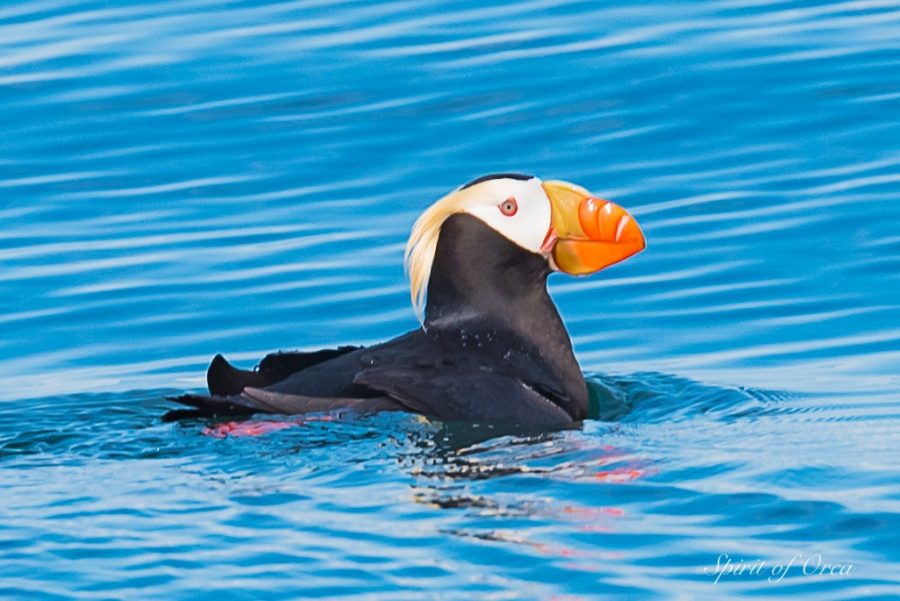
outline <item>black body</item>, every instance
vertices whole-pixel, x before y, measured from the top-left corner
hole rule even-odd
[[[280,353],[267,356],[256,371],[238,371],[217,355],[208,372],[210,396],[188,395],[174,399],[195,409],[169,412],[168,418],[241,414],[263,412],[292,414],[346,408],[364,411],[396,410],[410,411],[441,420],[508,424],[534,428],[557,427],[586,418],[588,404],[586,386],[564,325],[545,287],[550,268],[542,256],[525,251],[470,215],[460,214],[449,217],[442,225],[428,287],[425,327],[369,348],[345,347],[313,353]]]

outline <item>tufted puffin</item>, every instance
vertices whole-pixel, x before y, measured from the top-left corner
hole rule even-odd
[[[170,399],[193,408],[170,411],[165,419],[245,415],[256,413],[295,414],[346,409],[362,412],[406,411],[443,421],[487,423],[537,429],[560,427],[588,417],[588,391],[567,331],[547,289],[547,278],[553,270],[575,275],[590,274],[636,254],[646,247],[644,237],[634,218],[617,205],[594,196],[578,185],[517,174],[496,174],[479,178],[453,191],[426,210],[414,224],[404,257],[413,304],[422,327],[371,347],[346,346],[312,352],[280,352],[267,355],[253,371],[235,368],[218,354],[207,371],[208,395],[189,394]]]

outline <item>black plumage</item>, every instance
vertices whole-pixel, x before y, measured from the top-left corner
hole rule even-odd
[[[545,286],[550,269],[545,257],[522,249],[473,216],[461,213],[448,217],[441,227],[428,288],[424,327],[369,348],[347,347],[310,353],[279,353],[267,356],[255,371],[233,369],[220,355],[213,360],[208,373],[209,395],[187,395],[172,399],[194,408],[170,412],[167,417],[243,415],[260,412],[291,414],[346,409],[364,412],[390,410],[415,412],[438,420],[512,424],[533,428],[557,427],[586,418],[588,403],[585,381],[573,354],[570,339]]]

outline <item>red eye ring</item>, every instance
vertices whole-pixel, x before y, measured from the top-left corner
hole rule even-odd
[[[499,204],[498,207],[502,214],[508,217],[512,217],[516,214],[518,210],[518,206],[517,202],[515,198],[511,196]]]

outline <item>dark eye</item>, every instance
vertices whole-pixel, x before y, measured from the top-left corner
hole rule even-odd
[[[516,200],[514,197],[510,197],[504,201],[497,206],[504,215],[509,217],[513,216],[517,213],[518,209],[518,205]]]

